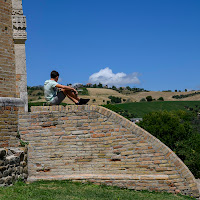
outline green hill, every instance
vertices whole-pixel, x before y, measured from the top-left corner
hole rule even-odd
[[[161,102],[137,102],[131,103],[117,104],[116,106],[121,109],[125,110],[129,110],[127,111],[137,117],[142,117],[146,114],[150,112],[162,110],[172,111],[173,110],[193,110],[197,112],[200,112],[200,101],[165,101]]]

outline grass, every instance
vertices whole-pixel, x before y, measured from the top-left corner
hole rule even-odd
[[[194,109],[197,104],[200,108],[200,101],[166,101],[160,102],[156,101],[158,102],[139,102],[131,103],[117,104],[117,108],[118,107],[124,110],[128,110],[131,113],[138,117],[142,117],[150,112],[162,110],[172,111],[173,110],[185,110],[186,112],[185,106],[187,106]]]
[[[147,200],[145,199],[152,200],[191,200],[195,198],[184,196],[165,193],[155,192],[141,191],[137,191],[125,189],[121,189],[117,187],[105,186],[100,186],[92,184],[84,184],[76,182],[64,181],[38,181],[30,184],[26,184],[21,182],[16,183],[14,186],[4,188],[0,188],[0,200],[14,200],[12,199],[19,200]]]

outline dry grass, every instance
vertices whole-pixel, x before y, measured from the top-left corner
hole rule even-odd
[[[157,100],[158,98],[163,97],[165,101],[200,101],[200,94],[198,95],[193,96],[181,99],[175,99],[171,97],[174,95],[179,95],[183,94],[184,95],[192,93],[194,93],[194,91],[190,92],[162,92],[156,91],[144,92],[132,93],[128,91],[126,92],[120,93],[111,89],[97,88],[87,88],[89,93],[89,95],[80,95],[81,98],[89,98],[90,100],[89,104],[99,105],[106,104],[106,103],[111,100],[108,97],[112,95],[112,96],[121,97],[122,99],[126,99],[126,101],[131,102],[139,102],[142,98],[146,98],[148,96],[152,96],[152,98]],[[28,98],[33,100],[33,102],[37,101],[38,102],[44,102],[45,100],[43,96],[41,96],[41,99],[38,99],[38,96],[32,97],[34,96]],[[73,104],[72,101],[67,98],[64,101],[64,103]],[[36,94],[39,91],[35,91]],[[92,100],[96,99],[95,100],[95,101]]]

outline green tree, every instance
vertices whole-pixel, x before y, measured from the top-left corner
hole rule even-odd
[[[140,99],[140,102],[146,102],[146,100],[147,99],[144,98]]]
[[[113,85],[112,88],[113,90],[117,90],[116,86]]]
[[[126,89],[131,91],[131,90],[130,86],[127,86]]]
[[[152,99],[153,101],[152,96],[147,96],[146,99],[148,102],[152,101]]]
[[[103,86],[100,82],[97,87],[99,88],[103,88]]]
[[[158,98],[158,101],[164,101],[164,99],[165,98],[162,97]]]
[[[144,116],[143,121],[140,122],[139,125],[140,126],[149,132],[160,140],[172,149],[176,149],[176,142],[179,141],[187,139],[191,132],[191,127],[187,121],[183,121],[186,120],[188,116],[187,112],[182,111],[174,112],[163,111],[159,111],[157,112],[153,112],[148,114]]]

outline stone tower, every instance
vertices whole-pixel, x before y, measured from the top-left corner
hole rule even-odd
[[[25,104],[25,111],[28,111],[28,105],[27,86],[27,82],[26,63],[25,44],[26,39],[27,41],[26,24],[26,18],[23,14],[22,4],[22,0],[12,0],[12,16],[13,32],[14,46],[15,56],[16,76],[16,91],[17,97],[23,100]]]

